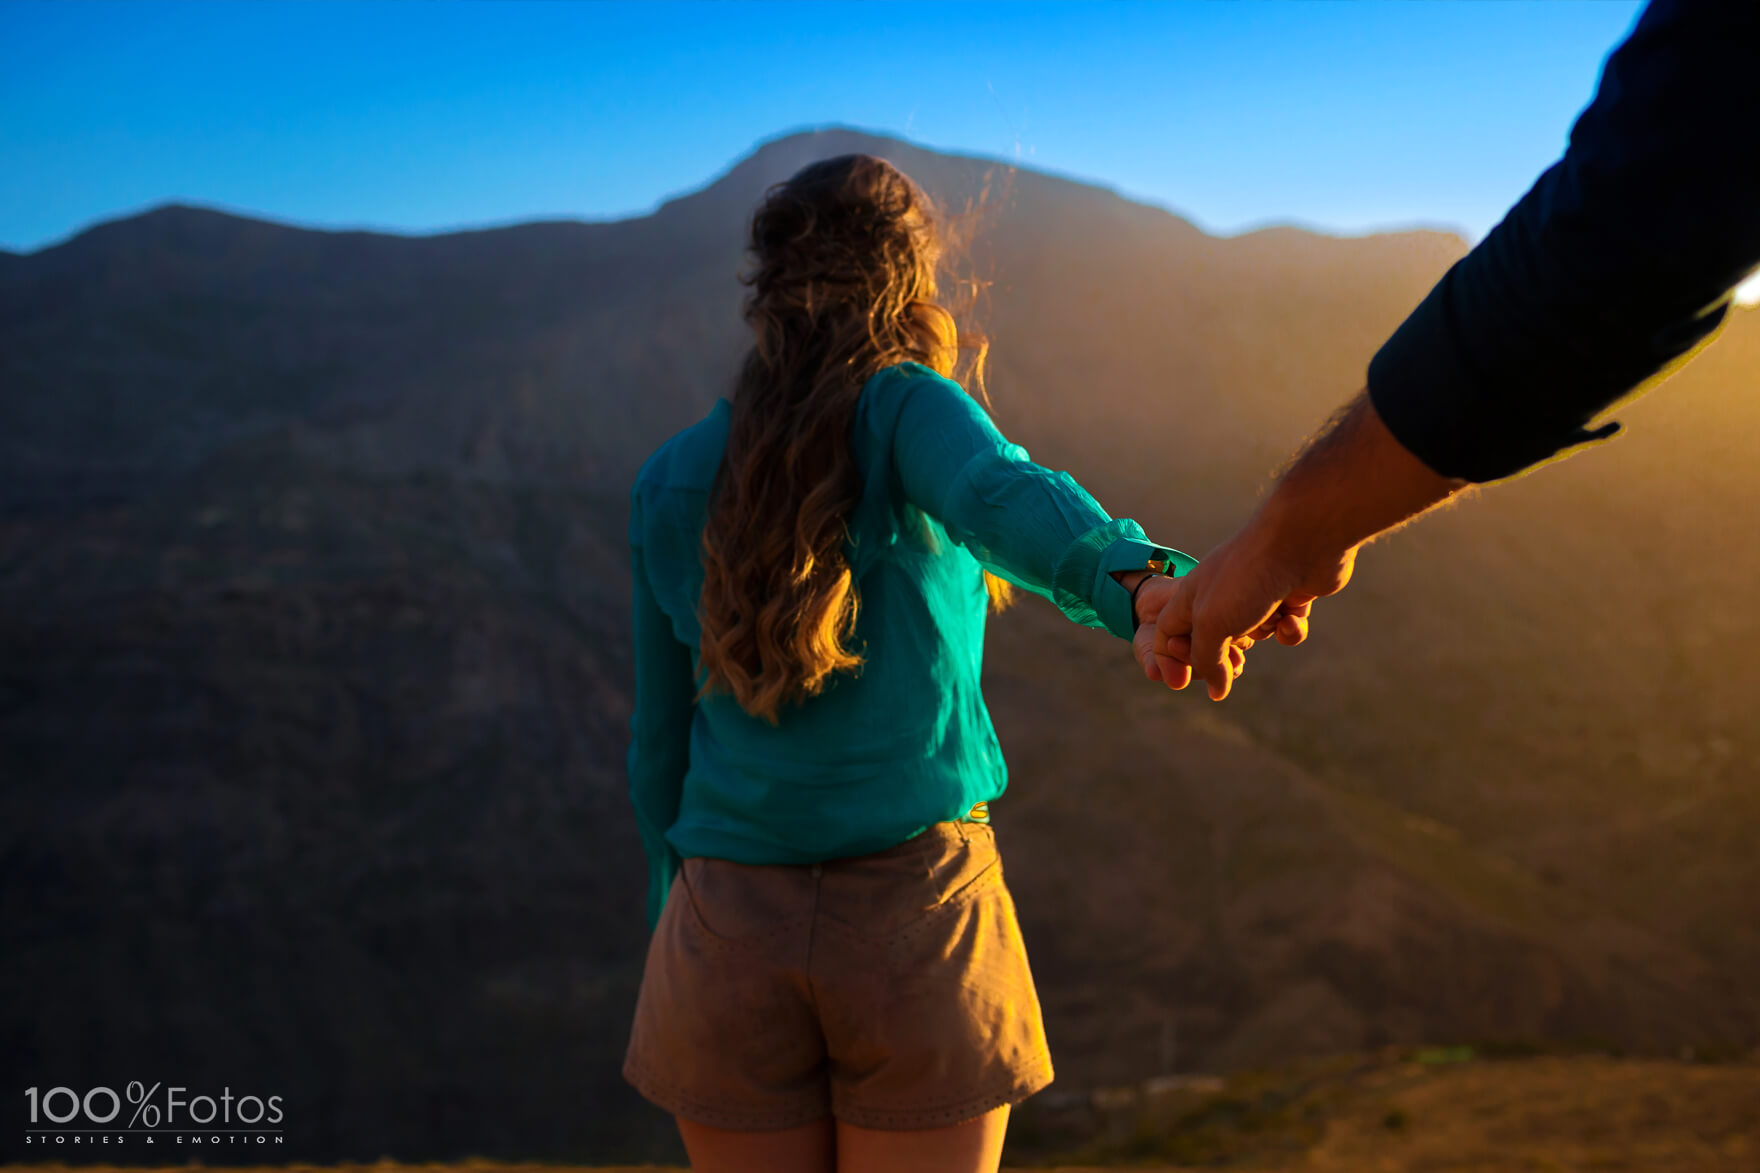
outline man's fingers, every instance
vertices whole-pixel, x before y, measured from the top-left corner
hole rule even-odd
[[[1194,572],[1178,579],[1178,586],[1172,598],[1163,608],[1156,621],[1156,629],[1164,639],[1190,635],[1192,631],[1192,618],[1196,585]],[[1160,651],[1165,645],[1158,643],[1157,647]]]
[[[1191,672],[1188,662],[1190,651],[1190,636],[1180,636],[1164,641],[1153,623],[1145,623],[1138,626],[1133,638],[1133,649],[1147,679],[1163,681],[1170,689],[1179,690],[1187,687],[1191,679]],[[1155,645],[1162,642],[1166,651],[1157,651]]]
[[[1232,675],[1224,660],[1224,644],[1227,633],[1200,629],[1193,632],[1192,649],[1190,663],[1194,676],[1205,680],[1209,686],[1211,699],[1219,701],[1227,696]]]
[[[1170,657],[1184,663],[1190,663],[1191,638],[1189,634],[1168,637],[1161,633],[1152,623],[1149,627],[1151,634],[1151,646],[1157,655]]]
[[[1181,690],[1188,686],[1191,680],[1192,674],[1189,664],[1167,657],[1157,657],[1160,676],[1170,689]]]
[[[1295,646],[1301,643],[1307,638],[1309,625],[1308,620],[1305,616],[1286,615],[1279,619],[1276,628],[1276,637],[1279,643],[1288,646]]]
[[[1159,677],[1173,690],[1183,690],[1191,680],[1190,658],[1191,654],[1191,639],[1188,634],[1164,639],[1165,649],[1157,653]]]

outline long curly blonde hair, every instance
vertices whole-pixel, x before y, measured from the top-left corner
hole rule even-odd
[[[769,190],[752,219],[749,246],[756,268],[741,279],[750,287],[743,314],[756,336],[737,377],[727,445],[700,545],[705,574],[700,603],[702,691],[728,690],[745,712],[777,724],[782,705],[819,694],[833,673],[857,670],[863,658],[850,644],[860,603],[845,554],[848,516],[861,493],[849,435],[860,390],[871,375],[888,365],[915,361],[952,376],[961,348],[972,351],[968,378],[988,407],[982,376],[988,343],[973,331],[962,337],[949,310],[937,302],[936,270],[944,251],[926,195],[895,166],[877,157],[855,154],[815,162]],[[985,572],[986,587],[996,610],[1011,602],[1009,584]]]

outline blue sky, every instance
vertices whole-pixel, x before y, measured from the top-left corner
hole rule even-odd
[[[1636,19],[1638,2],[1273,2],[1026,4],[646,4],[429,0],[188,3],[0,0],[0,247],[32,251],[99,221],[178,199],[305,225],[423,232],[544,217],[611,218],[639,214],[710,179],[761,140],[800,126],[844,123],[1098,181],[1224,233],[1278,221],[1349,233],[1413,223],[1449,227],[1477,240],[1563,149],[1571,121],[1590,98],[1604,58]]]

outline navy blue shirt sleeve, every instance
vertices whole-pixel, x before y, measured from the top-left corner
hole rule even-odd
[[[1612,404],[1665,378],[1708,342],[1728,313],[1731,291],[1760,260],[1760,2],[1754,0],[1655,0],[1606,63],[1596,95],[1572,128],[1567,150],[1481,243],[1455,264],[1371,360],[1366,387],[1377,412],[1400,443],[1440,474],[1476,482],[1502,478],[1617,430],[1618,424],[1590,427]]]

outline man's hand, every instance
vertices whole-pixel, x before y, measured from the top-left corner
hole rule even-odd
[[[1356,547],[1333,553],[1311,553],[1277,535],[1261,515],[1211,553],[1183,578],[1157,620],[1149,642],[1160,677],[1172,688],[1184,688],[1194,674],[1207,682],[1211,699],[1224,700],[1238,671],[1223,659],[1237,640],[1271,638],[1291,647],[1306,639],[1313,600],[1342,590],[1353,572]]]
[[[1190,654],[1191,642],[1188,635],[1167,641],[1165,654],[1156,655],[1156,620],[1176,594],[1182,579],[1154,574],[1137,593],[1137,619],[1139,624],[1133,642],[1134,650],[1147,679],[1165,681],[1173,689],[1183,689],[1191,680]],[[1248,635],[1230,639],[1226,650],[1231,680],[1244,672],[1245,654],[1258,639],[1269,638],[1277,629],[1279,616]]]
[[[1181,689],[1194,675],[1206,680],[1212,700],[1226,699],[1234,674],[1231,640],[1275,637],[1288,646],[1304,641],[1313,600],[1340,591],[1351,579],[1357,550],[1373,537],[1398,527],[1457,495],[1468,482],[1440,476],[1403,448],[1381,422],[1365,392],[1344,407],[1304,449],[1251,520],[1183,577],[1158,616],[1149,654],[1156,658],[1153,672],[1145,660],[1145,672]],[[1137,632],[1140,660],[1143,631]]]

